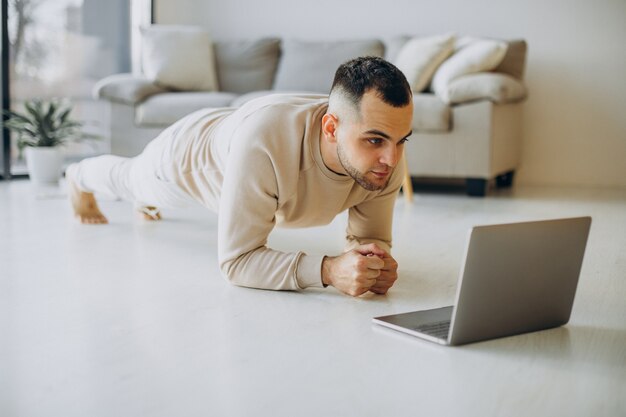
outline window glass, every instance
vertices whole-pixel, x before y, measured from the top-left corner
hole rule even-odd
[[[34,99],[62,99],[73,106],[72,117],[83,123],[85,132],[99,136],[102,140],[73,143],[65,147],[66,162],[109,151],[105,124],[107,107],[92,97],[92,91],[96,82],[107,75],[131,71],[130,37],[130,1],[124,0],[9,0],[8,11],[10,96],[12,110],[22,111],[24,101]],[[18,158],[17,148],[13,137],[11,168],[12,174],[21,174],[26,172],[23,159]]]

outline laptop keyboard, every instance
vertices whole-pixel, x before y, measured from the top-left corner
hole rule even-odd
[[[442,339],[447,339],[450,328],[451,320],[446,320],[444,321],[434,322],[421,325],[414,328],[414,330]]]

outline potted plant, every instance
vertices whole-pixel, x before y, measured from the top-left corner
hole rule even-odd
[[[55,100],[45,102],[41,100],[30,100],[24,103],[25,112],[5,111],[7,118],[3,126],[17,134],[17,144],[20,154],[25,150],[26,163],[31,181],[35,184],[42,185],[57,184],[62,174],[63,156],[61,150],[61,146],[69,141],[82,139],[87,136],[81,132],[81,123],[75,121],[70,118],[72,107]]]

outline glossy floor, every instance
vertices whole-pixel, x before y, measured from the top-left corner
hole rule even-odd
[[[518,187],[483,198],[469,198],[451,189],[444,192],[417,190],[412,206],[399,199],[396,209],[394,254],[400,265],[400,279],[387,296],[346,297],[331,288],[297,293],[254,290],[234,287],[221,278],[216,263],[216,215],[203,210],[165,211],[163,222],[149,223],[135,219],[127,202],[104,201],[101,205],[111,224],[104,226],[80,226],[73,221],[66,200],[54,194],[36,197],[28,181],[0,182],[0,416],[29,416],[410,416],[611,416],[626,415],[626,190],[571,189]],[[372,316],[452,304],[468,228],[472,225],[591,214],[593,222],[571,322],[562,328],[454,348],[443,347],[372,325]],[[345,219],[342,214],[328,227],[303,230],[277,230],[269,239],[274,248],[333,254],[341,250]]]

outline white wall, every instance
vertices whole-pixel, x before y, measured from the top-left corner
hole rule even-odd
[[[156,22],[197,24],[207,27],[215,39],[237,39],[273,35],[311,39],[383,37],[405,34],[433,34],[447,32],[505,38],[525,38],[529,45],[526,81],[531,92],[525,108],[523,166],[517,178],[520,183],[626,187],[626,29],[626,1],[622,0],[390,0],[384,3],[372,0],[319,0],[315,2],[290,0],[156,0]]]

